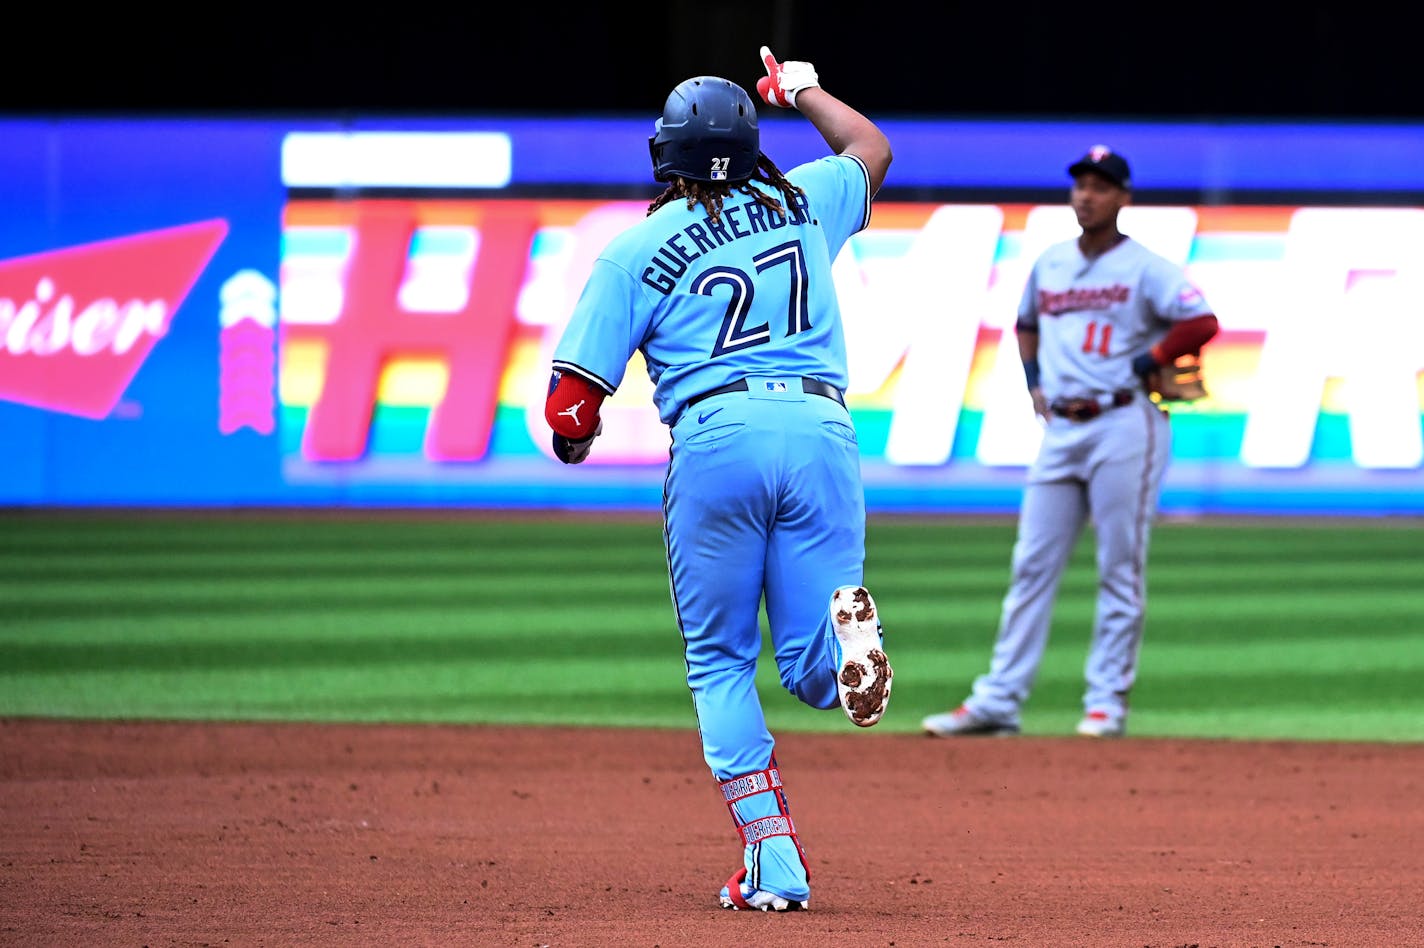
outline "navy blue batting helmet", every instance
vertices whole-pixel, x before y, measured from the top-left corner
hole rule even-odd
[[[728,80],[713,76],[699,76],[682,81],[669,95],[649,143],[656,181],[667,181],[674,175],[701,182],[742,181],[750,178],[754,172],[760,155],[757,113],[751,99],[742,87]]]

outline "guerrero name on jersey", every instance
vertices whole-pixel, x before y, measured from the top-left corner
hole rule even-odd
[[[582,375],[611,394],[619,387],[631,355],[640,350],[655,388],[654,402],[664,423],[674,423],[687,399],[744,377],[787,375],[817,379],[843,390],[847,384],[845,346],[831,263],[846,241],[870,222],[870,194],[866,167],[855,155],[827,156],[793,169],[785,176],[805,192],[783,217],[751,200],[725,203],[721,221],[714,221],[699,207],[674,200],[611,241],[596,262],[552,358],[554,370]],[[614,325],[600,313],[633,313],[633,319]],[[764,288],[769,280],[777,280],[777,292]]]

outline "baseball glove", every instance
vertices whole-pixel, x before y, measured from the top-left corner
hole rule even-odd
[[[1208,395],[1204,386],[1200,353],[1192,353],[1178,357],[1173,363],[1159,367],[1147,377],[1148,392],[1158,400],[1165,402],[1189,402],[1204,398]]]

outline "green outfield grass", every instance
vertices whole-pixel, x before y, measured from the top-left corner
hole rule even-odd
[[[0,715],[25,717],[509,723],[695,728],[671,606],[659,520],[443,514],[331,514],[18,511],[0,514]],[[1424,532],[1417,521],[1363,520],[1215,522],[1159,523],[1153,537],[1147,630],[1131,725],[1134,736],[1424,741]],[[879,603],[896,674],[892,708],[874,733],[916,732],[922,715],[954,706],[987,664],[1013,542],[1012,519],[882,518],[869,522],[867,581]],[[1076,719],[1095,584],[1090,534],[1078,548],[1061,590],[1052,641],[1024,720],[1026,734],[1069,734]],[[774,731],[846,731],[842,714],[804,709],[780,688],[769,658],[762,662],[763,703]]]

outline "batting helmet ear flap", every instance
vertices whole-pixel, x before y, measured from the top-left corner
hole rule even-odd
[[[655,134],[648,139],[649,150],[654,172],[654,179],[659,182],[665,182],[669,180],[669,176],[662,170],[662,163],[661,156],[662,147],[659,141],[662,122],[660,118],[655,125]]]

